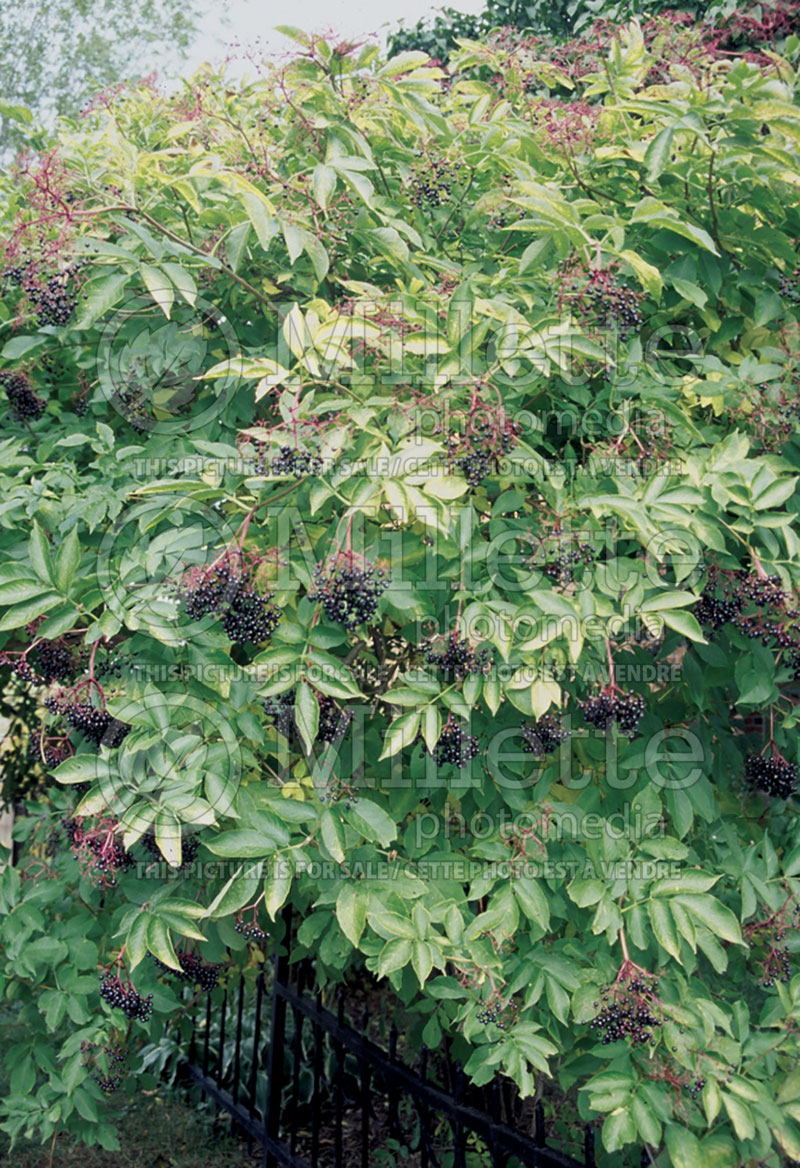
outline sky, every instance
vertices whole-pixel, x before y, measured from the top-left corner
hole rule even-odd
[[[325,33],[332,30],[338,37],[364,37],[375,34],[383,46],[388,31],[394,29],[401,18],[410,26],[433,10],[425,0],[279,0],[225,0],[220,4],[215,4],[203,21],[198,38],[181,70],[184,74],[192,71],[202,63],[221,64],[231,47],[240,60],[233,68],[238,74],[247,70],[241,49],[249,45],[262,52],[281,54],[291,50],[293,42],[274,30],[277,24],[289,24],[309,32]],[[461,11],[478,13],[484,7],[483,0],[450,0],[451,5]],[[220,19],[223,14],[227,16],[227,26]]]

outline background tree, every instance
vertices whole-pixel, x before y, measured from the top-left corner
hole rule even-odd
[[[32,125],[23,110],[30,109],[41,123],[50,124],[56,115],[76,115],[100,88],[151,73],[164,65],[182,60],[196,33],[202,5],[194,0],[42,0],[34,5],[21,0],[1,0],[0,5],[0,95],[0,153],[5,154],[24,139],[23,127]]]

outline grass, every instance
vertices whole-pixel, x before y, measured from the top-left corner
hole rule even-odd
[[[117,1153],[73,1143],[66,1135],[57,1140],[52,1161],[53,1168],[252,1168],[262,1162],[258,1148],[249,1156],[244,1141],[235,1140],[214,1125],[211,1117],[170,1095],[143,1093],[128,1100],[122,1098],[118,1104],[112,1096],[108,1106],[108,1119],[117,1124],[122,1148]],[[50,1149],[24,1141],[9,1152],[7,1146],[0,1146],[0,1162],[4,1168],[50,1168]]]

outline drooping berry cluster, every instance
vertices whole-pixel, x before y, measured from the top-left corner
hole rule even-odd
[[[256,580],[257,565],[247,562],[239,552],[228,552],[219,561],[204,569],[192,568],[184,577],[180,585],[185,613],[195,621],[212,614],[221,619],[224,631],[231,641],[238,644],[259,644],[269,639],[280,621],[280,610],[270,602],[274,594],[261,592]]]
[[[701,1093],[706,1084],[706,1079],[701,1077],[694,1080],[688,1087],[688,1092],[692,1100],[696,1100]]]
[[[590,1024],[591,1028],[598,1031],[602,1044],[606,1045],[621,1039],[630,1040],[632,1044],[656,1043],[652,1030],[662,1024],[655,1010],[656,1002],[657,977],[641,972],[631,976],[625,975],[615,983],[605,988],[594,1006],[600,1010]]]
[[[638,725],[645,711],[645,702],[641,695],[632,691],[627,693],[618,690],[614,687],[606,687],[596,695],[580,703],[584,719],[591,725],[603,730],[607,729],[612,722],[616,722],[623,733],[632,738],[637,732]]]
[[[705,588],[693,611],[706,632],[712,634],[720,630],[726,623],[730,623],[746,636],[769,648],[776,654],[785,654],[785,660],[794,680],[800,680],[800,608],[794,595],[786,591],[778,575],[767,576],[763,571],[725,570],[712,565]]]
[[[196,984],[205,992],[209,992],[217,986],[222,965],[207,962],[197,954],[182,952],[176,954],[181,968],[177,971],[156,957],[152,958],[159,971],[185,983]]]
[[[284,445],[280,447],[278,454],[269,462],[269,470],[272,475],[284,477],[292,476],[298,479],[308,476],[318,475],[323,469],[322,459],[317,455]]]
[[[124,1067],[126,1060],[126,1050],[116,1043],[102,1045],[85,1040],[81,1042],[80,1049],[83,1056],[82,1063],[83,1067],[91,1072],[91,1076],[105,1094],[110,1094],[117,1090],[122,1081]]]
[[[71,754],[69,743],[62,738],[42,738],[38,732],[33,732],[30,737],[28,751],[30,757],[39,765],[43,765],[46,770],[53,770]],[[89,789],[90,784],[77,783],[72,785],[76,794],[80,794]]]
[[[425,752],[431,754],[438,768],[452,763],[459,768],[467,766],[469,762],[477,756],[480,748],[478,738],[467,733],[462,725],[456,722],[450,722],[444,727],[432,752],[425,746]]]
[[[454,184],[458,181],[463,164],[459,161],[451,163],[445,158],[426,151],[416,151],[415,156],[419,161],[414,164],[409,176],[411,192],[411,200],[414,206],[421,210],[438,208],[449,199]]]
[[[104,707],[94,706],[88,701],[76,701],[68,695],[53,695],[45,699],[44,705],[49,712],[63,718],[71,728],[78,730],[84,737],[98,748],[102,745],[112,748],[119,746],[131,729],[129,725],[114,718]]]
[[[377,611],[379,601],[389,582],[387,572],[367,560],[358,560],[352,552],[341,552],[326,561],[318,563],[314,570],[314,582],[308,599],[321,601],[326,619],[342,624],[347,630],[352,630],[371,619]]]
[[[34,651],[36,662],[36,673],[48,683],[69,681],[74,678],[80,670],[81,662],[80,657],[63,641],[40,640],[35,646]]]
[[[118,974],[114,974],[109,971],[104,971],[100,976],[100,997],[113,1008],[118,1008],[131,1020],[146,1022],[150,1020],[153,1008],[153,995],[149,994],[145,997],[140,996],[129,980],[123,981]]]
[[[792,978],[792,970],[790,957],[787,947],[772,948],[765,960],[761,983],[766,988],[770,988],[777,982],[788,984]]]
[[[487,675],[491,668],[492,658],[490,649],[485,646],[477,648],[465,638],[460,638],[456,632],[449,636],[440,636],[431,638],[424,643],[426,663],[435,666],[446,680],[450,681],[477,674]]]
[[[546,754],[555,752],[558,748],[569,736],[569,731],[563,727],[560,716],[547,714],[541,717],[532,724],[523,724],[520,733],[524,742],[523,751],[540,757]]]
[[[6,269],[4,275],[11,284],[21,288],[33,306],[40,326],[65,326],[71,319],[78,302],[78,293],[73,281],[87,260],[75,260],[44,277],[40,273],[40,261],[31,256]]]
[[[344,734],[352,719],[352,711],[347,708],[342,709],[329,695],[318,694],[319,720],[315,742],[329,744],[337,742]],[[294,717],[295,693],[293,690],[273,698],[266,698],[263,703],[263,708],[277,730],[290,741],[296,741],[300,738]]]
[[[745,774],[747,779],[755,788],[768,794],[773,798],[786,799],[796,793],[800,773],[797,765],[786,761],[774,750],[769,756],[759,755],[750,756],[746,761]]]
[[[7,395],[14,416],[18,421],[35,420],[39,418],[44,414],[47,404],[46,400],[35,393],[27,376],[21,373],[3,372],[0,375],[0,382]]]
[[[93,825],[79,818],[61,820],[71,848],[77,858],[85,877],[104,888],[116,884],[117,875],[133,867],[136,862],[118,839],[119,825],[112,820],[101,818]]]
[[[632,331],[642,328],[643,318],[640,307],[644,295],[623,283],[612,269],[593,269],[589,274],[588,281],[575,298],[575,303],[579,313],[597,327],[615,329],[623,341]]]

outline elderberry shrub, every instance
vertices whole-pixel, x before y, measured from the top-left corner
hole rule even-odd
[[[327,619],[341,624],[350,631],[368,621],[376,614],[379,601],[389,582],[387,574],[373,563],[366,561],[360,566],[346,552],[325,562],[319,563],[314,568],[314,583],[308,599],[322,601],[323,610]]]
[[[319,743],[332,744],[339,740],[344,734],[352,719],[352,710],[340,708],[332,697],[318,693],[319,721],[315,741]],[[290,741],[299,740],[299,735],[294,716],[295,692],[292,690],[275,698],[264,699],[263,708],[277,730]]]
[[[423,647],[426,651],[425,662],[438,668],[446,680],[462,679],[470,675],[479,674],[485,675],[491,670],[492,658],[490,650],[486,647],[475,649],[466,638],[459,638],[456,633],[446,638],[432,638],[423,643]]]
[[[160,972],[175,978],[181,982],[197,984],[205,992],[209,992],[217,986],[221,969],[220,965],[206,962],[198,955],[184,952],[176,953],[181,969],[177,971],[152,954],[152,960]]]
[[[118,975],[112,974],[109,970],[100,974],[100,997],[112,1007],[120,1009],[128,1019],[144,1022],[149,1022],[153,1008],[153,994],[142,997],[134,988],[130,981],[123,982]]]
[[[560,716],[547,714],[531,724],[523,724],[520,733],[524,741],[523,752],[540,756],[555,752],[558,748],[569,736],[569,731],[562,725]]]
[[[49,696],[44,703],[46,709],[51,713],[62,717],[74,729],[78,730],[84,737],[98,747],[102,745],[112,748],[119,746],[131,729],[130,725],[124,723],[116,719],[104,708],[92,706],[90,702],[76,701],[57,696]]]
[[[645,711],[645,702],[641,695],[634,692],[624,693],[601,691],[600,693],[580,704],[584,718],[589,724],[604,730],[613,722],[617,722],[621,731],[631,738],[636,735],[639,722]]]
[[[431,754],[438,768],[452,763],[461,769],[477,756],[480,748],[478,738],[467,733],[461,724],[453,722],[445,726],[432,752],[425,746],[425,752]]]
[[[277,455],[269,465],[270,473],[277,476],[292,476],[299,479],[309,475],[314,476],[320,474],[323,468],[323,463],[321,457],[287,446],[281,446]]]
[[[787,799],[797,791],[798,780],[800,776],[797,765],[788,762],[779,756],[764,757],[763,755],[754,755],[746,759],[745,770],[746,778],[753,786],[775,798]]]
[[[7,372],[1,372],[0,381],[6,393],[14,416],[17,421],[36,420],[44,414],[47,404],[45,400],[35,394],[27,377],[22,374]]]
[[[234,927],[235,932],[243,936],[248,941],[260,941],[268,939],[269,934],[262,930],[258,924],[254,922],[244,922],[238,917]]]

